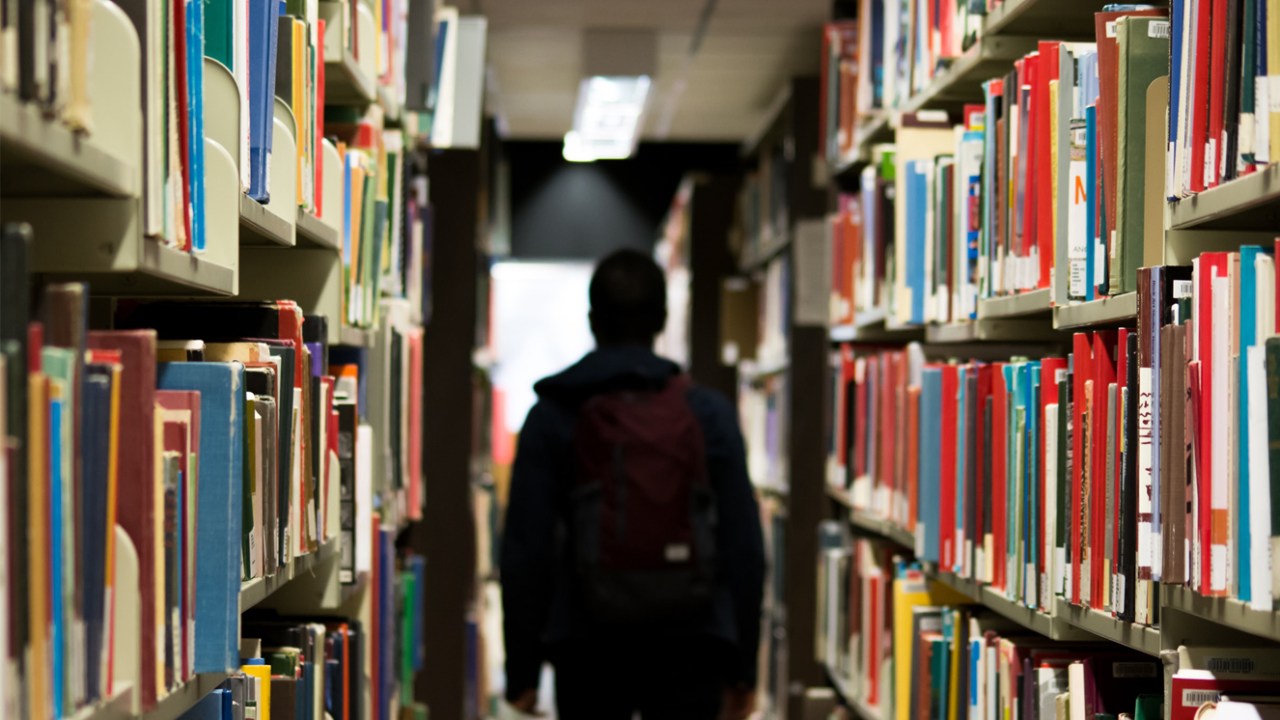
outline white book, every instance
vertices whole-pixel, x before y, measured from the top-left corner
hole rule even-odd
[[[266,476],[263,473],[263,463],[267,461],[261,453],[263,446],[263,433],[264,419],[262,415],[254,410],[254,425],[255,447],[259,449],[254,461],[258,469],[259,483],[256,484],[256,491],[252,496],[253,530],[249,537],[250,578],[262,577],[265,559],[264,553],[265,547],[263,536],[264,518],[263,508],[264,490],[260,479]],[[251,393],[246,393],[246,400],[251,401],[257,398]]]
[[[1216,275],[1212,280],[1213,326],[1213,347],[1209,349],[1212,359],[1211,438],[1212,446],[1219,451],[1213,453],[1210,471],[1210,506],[1211,516],[1229,513],[1229,467],[1230,453],[1224,451],[1229,445],[1230,406],[1229,399],[1230,381],[1231,291],[1230,278]],[[1226,544],[1213,543],[1208,549],[1210,566],[1210,593],[1226,592],[1230,558]]]
[[[1273,582],[1273,569],[1269,546],[1272,532],[1270,512],[1272,507],[1269,461],[1267,403],[1265,361],[1265,346],[1260,344],[1248,347],[1246,361],[1249,386],[1256,389],[1246,398],[1248,415],[1248,449],[1250,497],[1247,520],[1249,529],[1251,588],[1250,607],[1262,611],[1270,611],[1274,605],[1270,590]],[[1280,657],[1275,666],[1280,669]]]
[[[1256,326],[1255,338],[1258,344],[1262,345],[1268,337],[1276,336],[1275,300],[1276,286],[1274,257],[1265,253],[1258,253],[1255,258],[1255,278],[1257,302],[1255,310]]]
[[[248,0],[234,0],[233,15],[233,37],[235,44],[233,55],[234,68],[230,68],[235,78],[240,99],[240,118],[239,167],[242,190],[247,190],[250,185],[251,176],[250,167],[250,129],[251,121],[249,87],[249,53],[250,37],[248,16],[249,12]]]
[[[1240,702],[1223,699],[1216,704],[1216,720],[1280,720],[1280,704],[1275,703],[1249,702]]]
[[[1044,534],[1043,553],[1045,571],[1041,584],[1040,608],[1051,609],[1055,595],[1062,593],[1061,582],[1062,559],[1058,555],[1056,544],[1057,524],[1057,498],[1061,469],[1058,464],[1058,439],[1059,425],[1058,421],[1059,403],[1053,403],[1046,406],[1043,424],[1045,431],[1045,445]]]
[[[1085,702],[1086,684],[1084,663],[1074,661],[1068,668],[1068,680],[1070,697],[1069,704],[1070,713],[1069,720],[1086,720],[1086,707]]]
[[[372,527],[373,471],[373,456],[374,440],[372,427],[362,422],[357,428],[356,437],[356,465],[355,469],[356,491],[356,537],[360,539],[371,537]],[[370,542],[357,540],[357,550],[355,558],[357,577],[366,576],[371,572],[373,565],[373,550]]]

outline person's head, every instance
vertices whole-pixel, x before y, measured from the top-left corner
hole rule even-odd
[[[625,249],[612,253],[599,262],[595,270],[589,288],[590,311],[589,316],[591,330],[599,346],[635,345],[651,346],[666,323],[666,283],[662,271],[652,258],[638,251]]]

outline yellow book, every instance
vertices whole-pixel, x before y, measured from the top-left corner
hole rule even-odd
[[[246,363],[267,362],[271,361],[269,346],[264,343],[245,341],[238,342],[210,343],[205,344],[205,360],[209,362],[237,362]]]
[[[893,585],[893,596],[894,698],[894,717],[898,720],[909,720],[910,710],[912,656],[915,643],[913,636],[913,608],[918,607],[969,603],[969,599],[942,585],[928,580],[918,568],[899,567]]]
[[[257,720],[270,720],[271,696],[271,670],[269,665],[263,664],[243,665],[241,669],[246,675],[259,680],[258,705]]]
[[[119,363],[112,366],[112,384],[110,404],[107,482],[107,502],[105,568],[105,583],[106,587],[104,611],[104,617],[109,619],[114,618],[115,576],[115,539],[116,513],[118,493],[118,475],[120,428],[119,422],[122,367]],[[104,640],[104,646],[109,654],[113,652],[115,623],[109,620],[106,624],[106,636]],[[107,661],[106,668],[105,689],[109,695],[114,688],[114,679],[110,673],[113,663]]]
[[[349,196],[351,224],[351,254],[349,258],[348,275],[348,286],[350,302],[347,312],[347,323],[357,326],[362,315],[360,289],[363,285],[359,281],[362,238],[365,178],[368,173],[361,153],[353,150],[351,154],[353,165],[351,175],[351,186]]]
[[[45,718],[52,714],[48,704],[50,692],[49,619],[49,583],[48,550],[50,543],[46,518],[49,514],[48,501],[48,471],[46,451],[47,439],[47,379],[42,373],[34,372],[29,374],[28,385],[28,531],[29,633],[27,684],[30,718]]]

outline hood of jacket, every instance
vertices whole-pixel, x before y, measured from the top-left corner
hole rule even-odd
[[[680,368],[676,363],[656,355],[651,349],[641,346],[619,346],[596,349],[588,353],[577,362],[564,370],[541,380],[533,387],[540,397],[563,399],[579,398],[608,390],[635,388],[661,388],[672,377],[680,373]]]

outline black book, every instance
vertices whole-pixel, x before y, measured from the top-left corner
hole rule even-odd
[[[1239,122],[1240,112],[1242,49],[1242,0],[1226,0],[1226,23],[1225,66],[1224,78],[1225,88],[1223,128],[1224,136],[1220,141],[1225,143],[1223,150],[1224,163],[1222,181],[1227,181],[1237,177],[1237,163],[1236,159],[1239,145]]]
[[[1136,612],[1136,590],[1138,578],[1136,574],[1137,535],[1139,519],[1137,509],[1138,478],[1137,468],[1139,412],[1151,412],[1139,409],[1138,346],[1139,336],[1131,332],[1127,337],[1127,346],[1121,350],[1127,355],[1127,386],[1122,393],[1124,412],[1124,448],[1121,459],[1120,529],[1119,544],[1117,549],[1119,570],[1121,577],[1121,596],[1118,600],[1117,613],[1119,619],[1132,622]]]
[[[272,356],[281,358],[281,375],[279,379],[278,454],[279,462],[278,509],[280,521],[280,531],[279,538],[283,563],[289,559],[290,548],[286,541],[289,533],[301,533],[303,528],[289,528],[293,474],[293,461],[294,433],[293,418],[295,411],[301,412],[302,408],[296,407],[294,397],[296,348],[270,344],[269,349]]]
[[[339,506],[341,542],[341,560],[339,568],[339,579],[342,584],[354,584],[356,580],[355,560],[357,543],[363,543],[365,539],[357,537],[356,528],[355,457],[356,431],[358,423],[356,407],[353,399],[343,398],[334,400],[339,419],[338,442],[338,455],[340,471],[340,501]]]
[[[107,513],[108,497],[108,471],[110,452],[110,407],[114,379],[112,367],[88,363],[86,370],[83,416],[84,424],[81,451],[84,463],[83,513],[83,535],[81,563],[83,579],[80,589],[84,611],[83,618],[86,630],[85,683],[87,701],[97,700],[101,684],[101,662],[106,626],[105,609]]]
[[[1003,558],[992,558],[987,556],[986,536],[992,533],[993,524],[992,475],[992,462],[993,458],[992,443],[992,431],[994,398],[989,394],[985,399],[985,406],[983,410],[983,430],[985,441],[982,448],[984,454],[982,483],[983,487],[982,520],[983,536],[974,540],[982,544],[985,563],[994,563],[1003,562]],[[993,377],[993,382],[1000,382],[1000,379]]]
[[[28,424],[27,367],[27,342],[30,320],[30,286],[28,272],[29,253],[32,234],[29,224],[7,223],[0,230],[0,349],[5,361],[6,425],[8,436],[5,447],[0,450],[8,453],[9,478],[0,478],[1,489],[8,497],[8,534],[5,551],[8,557],[11,618],[6,619],[9,624],[9,647],[0,650],[21,666],[28,637],[28,596],[26,591],[28,574],[26,445]],[[24,0],[22,7],[31,7],[35,3]]]

